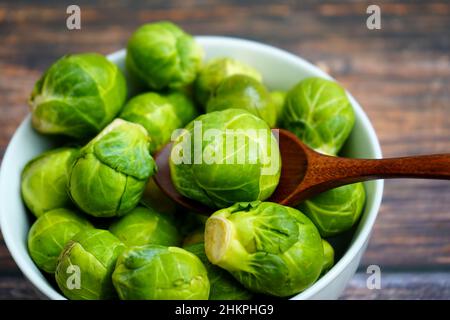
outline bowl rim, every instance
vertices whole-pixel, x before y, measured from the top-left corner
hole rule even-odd
[[[348,249],[336,264],[322,277],[311,286],[304,291],[292,297],[293,300],[307,299],[313,297],[339,276],[345,269],[357,256],[363,249],[371,234],[381,203],[384,185],[384,180],[374,180],[375,186],[373,194],[373,202],[372,206],[367,214],[365,224],[360,227],[359,234],[353,238]],[[273,46],[254,41],[234,37],[218,36],[196,36],[195,38],[201,45],[226,45],[244,47],[248,49],[278,56],[277,58],[287,61],[291,64],[297,65],[314,73],[318,76],[326,79],[335,80],[335,79],[311,63],[298,56]],[[29,267],[27,262],[19,255],[17,247],[10,236],[8,232],[3,232],[5,229],[5,216],[2,202],[0,202],[0,225],[2,232],[4,241],[12,257],[21,271],[31,283],[36,288],[46,296],[51,299],[66,299],[62,295],[49,284],[44,278],[35,276],[35,271]],[[357,117],[362,123],[367,132],[375,158],[381,158],[382,154],[380,144],[374,129],[368,117],[354,97],[347,91],[348,96]],[[7,158],[10,152],[10,145],[14,144],[19,131],[25,130],[26,126],[30,125],[30,114],[28,114],[15,131],[9,143],[4,155],[3,160]],[[114,61],[124,57],[127,49],[121,49],[117,51],[107,55],[108,59]],[[0,168],[0,187],[4,184],[3,173],[4,168],[2,160],[2,165]]]

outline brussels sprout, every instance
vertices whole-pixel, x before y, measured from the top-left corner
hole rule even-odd
[[[57,284],[66,297],[73,300],[97,300],[113,298],[116,296],[111,278],[118,257],[125,248],[124,244],[108,231],[96,229],[87,229],[74,236],[66,245],[63,251],[59,257],[55,276]]]
[[[305,143],[317,151],[329,155],[336,155],[343,145],[350,133],[353,127],[355,119],[354,113],[345,91],[340,85],[332,81],[319,78],[308,78],[301,81],[288,92],[281,122],[282,127],[293,132]]]
[[[315,226],[307,217],[297,210],[274,203],[257,201],[249,203],[238,203],[228,208],[217,211],[207,220],[205,234],[205,246],[206,254],[210,262],[230,272],[245,287],[254,292],[284,297],[303,291],[317,280],[323,268],[324,258],[322,240]]]
[[[149,141],[147,133],[143,127],[117,118],[84,147],[80,150],[80,155],[73,165],[69,180],[69,191],[72,199],[83,211],[97,217],[104,217],[121,216],[136,207],[143,193],[148,179],[156,170],[155,163],[149,152]]]
[[[124,243],[129,246],[140,246],[149,244],[153,244],[169,246],[177,246],[180,242],[180,236],[174,223],[169,216],[158,212],[152,208],[142,207],[137,207],[125,216],[121,218],[110,226],[109,230]]]
[[[123,252],[117,261],[116,267],[112,277],[114,285],[121,300],[204,300],[208,299],[210,286],[205,268],[199,259],[193,254],[183,249],[175,247],[167,247],[156,245],[149,245],[138,247],[132,247]]]
[[[321,274],[323,275],[325,274],[333,267],[334,263],[334,250],[330,243],[323,239],[322,240],[323,247],[324,253],[324,262]]]
[[[305,201],[298,206],[298,209],[308,216],[316,226],[323,237],[327,237],[339,234],[349,229],[358,221],[363,209],[365,201],[365,191],[362,183],[356,183],[339,187],[322,193],[312,198]]]
[[[206,63],[206,64],[201,70],[194,84],[194,90],[196,99],[201,105],[206,106],[206,104],[211,95],[219,84],[227,77],[237,74],[241,74],[249,76],[259,81],[262,81],[262,76],[257,70],[245,64],[231,58],[215,58]]]
[[[69,171],[79,151],[74,148],[59,148],[44,153],[33,159],[27,164],[23,170],[21,178],[21,191],[23,199],[26,205],[37,218],[46,212],[53,209],[70,206],[71,202],[66,190],[68,181]]]
[[[169,141],[174,130],[185,126],[189,122],[197,116],[197,110],[189,99],[182,93],[175,92],[168,95],[161,95],[157,93],[145,93],[137,96],[128,101],[123,110],[120,117],[125,120],[140,124],[146,129],[150,137],[150,151],[152,154],[157,151]]]
[[[188,246],[193,245],[204,242],[204,226],[202,226],[186,236],[183,241],[183,247],[187,247]]]
[[[185,131],[179,135],[174,143],[170,160],[171,177],[175,187],[183,195],[203,203],[208,206],[221,208],[231,205],[236,202],[243,201],[263,200],[268,198],[274,191],[279,181],[281,166],[281,161],[277,141],[264,121],[244,110],[234,109],[229,109],[202,115],[188,125]]]
[[[274,127],[276,122],[276,110],[273,104],[269,93],[262,83],[249,76],[237,74],[224,79],[219,85],[207,103],[207,112],[219,111],[232,108],[242,109],[246,110],[264,120],[270,127]]]
[[[89,137],[97,133],[110,122],[119,112],[127,96],[127,89],[125,79],[123,75],[116,65],[109,61],[103,55],[92,53],[87,53],[64,56],[50,67],[36,83],[29,101],[31,107],[33,128],[44,134],[60,134],[78,138],[84,138]]]
[[[272,91],[270,94],[272,102],[273,105],[276,111],[276,114],[277,124],[279,123],[284,110],[285,103],[286,97],[286,92],[282,91]]]
[[[62,251],[66,243],[79,232],[88,228],[93,228],[91,224],[85,219],[73,211],[63,208],[50,210],[38,218],[31,227],[28,234],[28,250],[33,260],[39,268],[49,273],[54,273],[56,268],[58,257]]]
[[[191,36],[175,25],[169,22],[164,21],[144,25],[138,28],[133,34],[129,40],[127,48],[126,63],[127,69],[132,77],[146,84],[149,88],[157,90],[168,88],[181,88],[193,82],[201,65],[203,55],[203,51]]]
[[[248,300],[252,298],[252,293],[247,290],[243,287],[226,271],[210,263],[206,256],[204,243],[199,243],[183,247],[188,251],[196,255],[203,263],[207,271],[210,287],[209,300]]]

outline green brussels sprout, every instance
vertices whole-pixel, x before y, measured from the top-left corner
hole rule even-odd
[[[118,67],[100,54],[89,53],[64,56],[51,66],[36,83],[29,101],[32,113],[32,123],[34,128],[42,134],[60,134],[77,138],[85,138],[96,134],[115,118],[125,101],[127,94],[127,89],[125,79]]]
[[[183,241],[183,247],[187,247],[188,246],[193,245],[204,242],[204,225],[199,228],[195,230],[191,233],[186,236]]]
[[[237,74],[241,74],[249,76],[259,81],[262,81],[262,76],[257,70],[243,63],[231,58],[226,58],[225,57],[212,59],[207,62],[200,72],[194,84],[194,89],[196,100],[203,106],[205,106],[211,95],[222,81],[228,77]]]
[[[333,267],[334,263],[334,250],[330,243],[323,239],[322,240],[323,247],[324,253],[324,262],[321,274],[323,275],[325,274]]]
[[[281,121],[282,127],[296,134],[301,140],[312,148],[319,152],[330,155],[337,155],[352,130],[355,121],[355,117],[353,109],[344,89],[338,84],[332,81],[319,78],[308,78],[301,81],[288,92],[286,98],[286,102]]]
[[[336,235],[350,229],[358,220],[363,210],[365,201],[365,191],[362,183],[356,183],[354,184],[342,186],[322,193],[301,203],[297,208],[309,217],[316,226],[323,237],[327,237]]]
[[[246,110],[264,120],[272,129],[276,123],[276,110],[272,102],[270,94],[263,84],[251,77],[246,75],[237,74],[226,78],[220,83],[209,100],[208,101],[206,109],[207,112],[219,111],[232,108],[242,109]]]
[[[160,213],[151,208],[143,207],[137,207],[129,213],[112,224],[109,229],[111,232],[125,244],[129,246],[140,246],[149,244],[153,244],[169,246],[175,246],[179,245],[181,239],[177,229],[173,221],[168,215]]]
[[[287,93],[283,91],[274,91],[270,92],[272,103],[276,111],[277,126],[279,123],[283,113],[286,99],[286,95]]]
[[[28,234],[28,250],[33,260],[39,268],[48,273],[55,273],[58,258],[67,242],[80,231],[89,228],[93,228],[91,224],[85,219],[75,212],[64,208],[59,208],[47,212],[38,218],[31,227]]]
[[[314,224],[304,215],[296,209],[269,202],[262,202],[257,201],[248,203],[238,203],[228,208],[217,211],[207,220],[205,234],[205,251],[210,262],[228,271],[245,287],[254,292],[282,297],[286,297],[301,292],[315,282],[319,277],[323,267],[324,259],[322,240]]]
[[[70,206],[72,202],[66,191],[70,169],[78,154],[78,149],[72,148],[60,148],[45,152],[32,160],[25,166],[22,172],[21,179],[21,192],[23,200],[30,211],[37,217],[41,216],[46,212],[53,209]]]
[[[200,202],[208,206],[221,208],[229,206],[236,202],[267,199],[274,191],[279,181],[281,166],[281,160],[277,141],[264,121],[244,110],[234,109],[228,109],[201,115],[189,124],[184,131],[177,138],[174,143],[170,160],[171,177],[175,187],[182,195]]]
[[[93,229],[86,229],[74,236],[66,245],[58,260],[55,276],[58,286],[66,297],[73,300],[99,300],[108,299],[116,297],[111,277],[118,257],[126,247],[122,242],[109,232],[105,230]]]
[[[252,293],[247,290],[243,287],[226,271],[210,263],[206,256],[204,243],[198,243],[183,247],[184,249],[196,255],[203,263],[207,271],[210,287],[209,300],[248,300],[252,298]]]
[[[120,116],[123,119],[142,125],[147,131],[150,137],[150,152],[153,154],[170,141],[172,133],[175,129],[183,127],[197,116],[197,111],[195,107],[188,97],[181,93],[175,92],[168,95],[163,95],[151,92],[142,94],[134,97],[126,104]]]
[[[193,254],[183,249],[175,247],[167,247],[156,245],[145,245],[147,246],[132,247],[123,252],[118,258],[116,267],[112,277],[114,285],[119,295],[120,299],[125,300],[204,300],[208,299],[210,286],[206,270],[200,260]]]
[[[69,190],[71,198],[84,212],[97,217],[104,217],[121,216],[136,207],[143,193],[148,179],[156,171],[156,165],[149,152],[149,140],[146,130],[140,125],[125,121],[120,119],[116,119],[82,149],[78,158],[73,165],[69,180]]]
[[[170,22],[163,21],[144,25],[138,28],[133,34],[129,40],[127,47],[126,64],[127,69],[132,77],[145,84],[152,89],[159,90],[167,88],[177,89],[191,84],[194,80],[198,71],[200,68],[203,56],[203,51],[193,38],[177,26]]]

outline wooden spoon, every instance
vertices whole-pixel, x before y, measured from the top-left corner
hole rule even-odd
[[[414,156],[410,157],[383,159],[359,159],[327,156],[314,151],[299,140],[294,134],[282,129],[274,129],[279,131],[278,138],[282,162],[282,167],[280,181],[277,188],[271,197],[267,200],[285,205],[294,206],[304,200],[323,192],[343,185],[370,180],[394,178],[410,178],[443,179],[450,180],[450,154]],[[155,181],[168,196],[180,205],[190,210],[210,215],[214,210],[194,200],[185,197],[179,194],[172,183],[168,161],[170,155],[172,144],[167,144],[156,156],[156,162],[158,166],[158,172],[155,177]]]

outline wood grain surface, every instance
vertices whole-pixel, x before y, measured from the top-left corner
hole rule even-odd
[[[191,33],[235,36],[264,42],[288,50],[322,67],[346,87],[361,104],[375,127],[385,157],[450,152],[450,1],[370,1],[381,6],[382,30],[367,30],[366,25],[368,1],[331,1],[214,0],[100,1],[0,1],[0,157],[4,155],[9,139],[28,111],[27,99],[34,83],[44,69],[59,57],[67,53],[93,51],[106,54],[124,47],[131,32],[142,23],[164,19],[173,20]],[[405,180],[386,181],[383,204],[359,271],[342,297],[346,299],[413,299],[417,298],[450,299],[450,183],[445,181]],[[21,275],[2,241],[0,247],[0,298],[37,298],[35,291]],[[366,278],[365,267],[373,263],[383,268],[382,290],[368,290],[365,285]],[[66,7],[73,2],[81,7],[82,30],[77,31],[66,30]]]

